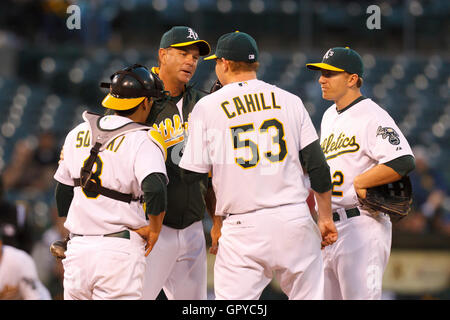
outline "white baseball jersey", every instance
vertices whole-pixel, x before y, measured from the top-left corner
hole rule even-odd
[[[406,139],[388,113],[370,99],[361,97],[359,101],[338,113],[334,104],[324,113],[321,126],[321,145],[330,168],[330,172],[332,179],[332,210],[339,214],[340,219],[336,224],[339,236],[334,244],[326,247],[322,250],[324,261],[325,288],[324,293],[325,299],[380,299],[382,290],[382,277],[390,255],[392,227],[389,217],[383,214],[373,215],[359,207],[360,215],[348,218],[345,209],[351,209],[359,206],[353,183],[355,177],[378,164],[385,163],[404,155],[412,155],[411,149]]]
[[[303,174],[299,158],[299,151],[317,139],[317,134],[309,116],[300,98],[288,92],[260,80],[255,79],[249,81],[232,83],[199,100],[190,116],[188,140],[179,166],[195,172],[208,173],[212,168],[213,185],[217,200],[216,215],[244,213],[264,208],[276,207],[280,205],[304,203],[308,195],[308,191],[304,184]]]
[[[370,99],[366,98],[342,112],[338,113],[334,104],[324,113],[321,125],[321,145],[330,169],[333,187],[332,192],[332,209],[345,208],[353,208],[359,205],[353,183],[355,177],[378,164],[385,163],[404,155],[412,155],[411,149],[406,139],[388,113]]]
[[[189,134],[180,167],[197,172],[207,173],[212,169],[213,185],[216,196],[216,215],[225,215],[214,270],[215,299],[249,300],[259,298],[263,290],[272,279],[272,273],[280,281],[282,291],[291,299],[323,299],[323,273],[320,246],[320,231],[312,219],[305,201],[309,193],[304,183],[304,177],[298,152],[318,138],[309,116],[300,98],[265,82],[255,79],[249,81],[231,83],[198,101],[189,119]]]
[[[38,277],[36,266],[30,255],[24,251],[18,249],[7,245],[2,245],[2,254],[0,260],[0,299],[12,299],[16,300],[20,299],[27,300],[50,300],[51,298],[49,293]]]
[[[99,153],[97,160],[93,167],[93,178],[104,187],[127,194],[131,193],[135,197],[142,195],[141,184],[143,179],[152,172],[166,173],[164,155],[154,142],[149,137],[146,130],[138,130],[121,135],[108,144],[105,150]],[[90,192],[85,191],[80,187],[75,187],[74,196],[64,225],[71,233],[87,235],[98,235],[122,231],[124,226],[132,229],[136,229],[147,224],[142,204],[134,200],[130,204]],[[89,158],[91,147],[91,133],[89,124],[86,122],[79,125],[67,135],[64,145],[64,159],[60,164],[54,178],[61,183],[72,186],[74,185],[73,179],[80,177],[80,170],[84,163]],[[112,130],[132,121],[128,118],[115,115],[102,117],[99,123],[100,128]]]

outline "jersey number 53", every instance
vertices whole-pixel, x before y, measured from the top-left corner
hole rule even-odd
[[[240,135],[244,133],[247,133],[255,131],[255,127],[253,123],[230,127],[233,142],[233,146],[235,150],[242,148],[249,148],[251,152],[251,156],[246,159],[242,157],[236,157],[235,162],[244,169],[248,169],[256,166],[260,160],[260,154],[258,144],[250,139],[242,139]],[[281,122],[274,118],[275,119],[269,119],[264,121],[259,128],[259,133],[268,134],[271,127],[276,128],[276,135],[273,136],[271,141],[273,145],[279,145],[279,152],[275,154],[269,151],[263,153],[264,157],[273,163],[283,161],[287,154],[286,142],[284,139],[284,129]]]

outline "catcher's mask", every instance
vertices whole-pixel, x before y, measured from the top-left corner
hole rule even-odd
[[[112,83],[101,83],[99,87],[110,89],[110,93],[106,96],[102,102],[102,105],[107,108],[115,110],[129,110],[139,105],[146,97],[159,99],[165,96],[164,87],[162,82],[157,75],[151,72],[144,66],[135,63],[134,65],[116,72],[110,77]]]

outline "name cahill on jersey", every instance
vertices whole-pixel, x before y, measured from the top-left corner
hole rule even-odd
[[[264,93],[260,92],[262,93],[245,94],[241,97],[238,96],[231,99],[232,103],[229,101],[224,101],[220,104],[224,112],[229,119],[233,118],[240,115],[245,114],[248,112],[254,112],[267,110],[272,109],[281,109],[281,106],[277,105],[274,92],[271,92],[271,99],[272,105],[266,105]],[[245,107],[243,102],[243,101],[245,102]]]
[[[335,136],[332,132],[328,137],[324,139],[321,146],[327,161],[345,153],[351,153],[356,152],[360,149],[360,145],[356,141],[356,137],[354,136],[350,137],[346,137],[345,133],[340,133],[336,140]]]

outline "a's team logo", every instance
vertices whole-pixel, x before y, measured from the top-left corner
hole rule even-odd
[[[389,127],[383,127],[379,126],[377,130],[377,136],[381,135],[383,139],[389,138],[388,139],[388,140],[392,145],[396,145],[400,144],[400,139],[398,134],[393,128]]]
[[[255,55],[254,54],[250,54],[248,57],[249,60],[255,59]]]
[[[188,28],[188,30],[189,34],[188,34],[187,38],[197,40],[199,38],[197,33],[193,30],[190,28]]]
[[[325,54],[323,58],[323,60],[325,60],[331,57],[332,55],[333,57],[334,51],[331,49],[329,49]]]

